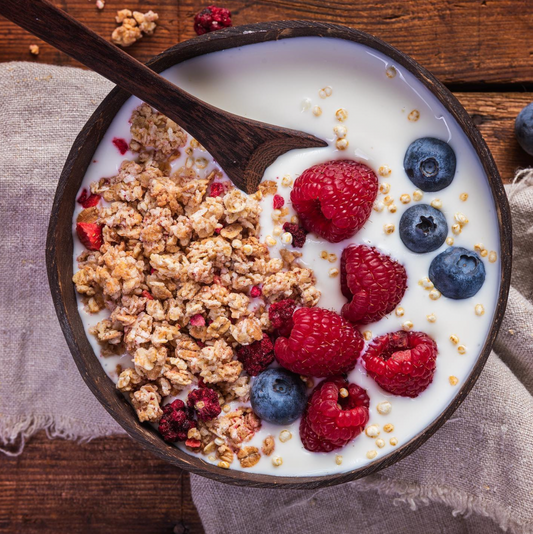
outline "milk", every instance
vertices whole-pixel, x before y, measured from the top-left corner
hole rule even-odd
[[[352,159],[365,163],[376,172],[384,164],[391,169],[390,177],[379,177],[380,184],[388,183],[397,208],[396,213],[373,211],[364,228],[352,238],[342,243],[331,244],[309,233],[300,262],[313,269],[322,295],[319,306],[339,312],[345,301],[340,291],[339,277],[330,277],[329,270],[338,266],[342,251],[350,242],[373,245],[405,265],[409,286],[400,305],[406,311],[401,318],[393,313],[380,321],[360,328],[376,336],[401,329],[405,321],[412,321],[413,329],[427,333],[437,342],[439,353],[434,381],[418,398],[411,399],[394,396],[381,390],[358,363],[348,379],[365,388],[370,396],[370,424],[379,425],[386,446],[379,448],[375,439],[362,434],[341,450],[330,453],[312,453],[304,450],[298,435],[299,421],[283,427],[265,423],[249,444],[259,447],[268,434],[277,437],[284,428],[292,432],[292,439],[282,444],[277,438],[273,456],[281,456],[284,464],[274,468],[270,457],[263,456],[258,464],[247,471],[284,476],[326,475],[352,470],[380,460],[415,437],[436,419],[454,399],[475,364],[489,330],[496,307],[500,278],[499,235],[495,206],[483,168],[468,140],[455,121],[433,95],[413,76],[382,54],[364,46],[342,40],[308,37],[257,44],[191,59],[164,72],[164,76],[185,90],[214,105],[242,116],[305,131],[327,140],[329,147],[292,151],[278,158],[265,172],[264,180],[278,180],[278,191],[290,208],[290,187],[281,186],[282,177],[288,175],[293,180],[311,165],[333,159]],[[472,298],[456,301],[443,297],[434,301],[418,281],[426,277],[432,259],[447,248],[446,243],[437,251],[426,254],[413,254],[401,242],[398,230],[401,213],[416,203],[402,204],[399,197],[416,189],[403,170],[404,153],[411,142],[427,135],[449,142],[457,155],[457,172],[452,185],[436,193],[424,193],[423,204],[439,198],[450,229],[456,212],[464,213],[469,221],[459,236],[453,235],[454,245],[472,249],[477,242],[498,253],[498,261],[490,264],[485,257],[486,279],[480,291]],[[122,157],[111,141],[115,136],[130,140],[128,120],[140,101],[132,96],[123,106],[97,149],[82,186],[88,188],[91,182],[117,173],[122,160],[134,158],[131,152]],[[340,124],[334,114],[340,107],[348,111],[348,118],[342,123],[347,129],[348,149],[336,150],[333,127]],[[263,202],[261,221],[262,239],[273,234],[272,197],[268,196]],[[99,358],[110,378],[117,382],[116,365],[133,366],[127,357]],[[80,314],[87,329],[109,314],[104,311],[96,316],[87,314],[80,301]],[[387,416],[376,413],[376,405],[385,400],[392,402],[392,412]],[[462,356],[449,338],[453,333],[467,349]],[[337,255],[338,260],[332,264],[320,257],[323,250]],[[282,241],[278,235],[276,246],[270,249],[272,256],[278,256]],[[75,238],[74,265],[83,248]],[[320,98],[319,90],[331,86],[331,97]],[[393,224],[397,229],[388,236],[383,230],[384,224]],[[486,313],[478,317],[473,310],[478,303],[483,305]],[[419,111],[419,119],[413,122],[407,118],[413,110]],[[88,334],[96,354],[100,352],[94,337]],[[384,424],[395,425],[392,433],[384,433]],[[211,159],[205,174],[218,167]],[[184,164],[183,156],[172,165],[176,169]],[[373,460],[366,457],[369,450],[378,452]],[[465,203],[458,198],[463,192],[470,195]],[[320,117],[313,114],[314,106],[322,108]],[[434,324],[427,321],[429,313],[437,316]],[[458,385],[450,385],[449,376],[457,377]],[[230,468],[242,470],[236,459]],[[73,227],[81,207],[76,206]],[[398,439],[397,447],[390,444],[390,438]],[[338,455],[343,456],[340,466],[336,461]]]

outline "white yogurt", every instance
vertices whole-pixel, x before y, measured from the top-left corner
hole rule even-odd
[[[364,433],[343,449],[330,453],[311,453],[304,449],[298,435],[298,421],[283,428],[265,423],[249,444],[260,447],[264,438],[271,434],[277,438],[282,429],[291,430],[293,438],[284,444],[277,439],[273,456],[281,456],[284,464],[274,468],[270,457],[263,457],[251,471],[275,475],[324,475],[351,470],[379,460],[410,440],[435,420],[453,400],[475,363],[489,330],[496,307],[500,274],[499,235],[495,207],[486,176],[476,154],[459,126],[433,95],[412,75],[383,55],[365,46],[335,39],[295,38],[243,47],[191,59],[164,72],[163,76],[202,99],[239,115],[309,132],[330,142],[327,148],[292,151],[280,157],[265,173],[264,180],[278,179],[279,191],[290,207],[290,187],[281,186],[281,178],[288,174],[293,180],[311,165],[333,159],[354,159],[365,163],[376,171],[386,164],[392,171],[388,178],[379,177],[380,183],[388,183],[397,208],[396,213],[373,211],[364,228],[351,240],[333,245],[310,234],[303,249],[302,262],[314,270],[322,297],[318,305],[339,312],[345,300],[340,293],[339,277],[331,278],[328,270],[339,265],[339,261],[333,264],[319,257],[322,249],[339,256],[348,243],[364,243],[377,247],[406,265],[409,286],[400,305],[406,311],[401,318],[394,314],[361,329],[371,331],[373,337],[400,329],[405,321],[434,338],[439,348],[436,374],[430,387],[416,399],[397,397],[384,392],[366,375],[360,362],[348,378],[366,389],[371,399],[369,424],[378,424],[385,445],[381,448]],[[434,302],[418,281],[427,276],[431,260],[448,245],[430,254],[412,254],[401,242],[397,228],[402,213],[415,202],[403,205],[398,197],[406,193],[412,197],[415,189],[403,170],[403,158],[408,145],[418,137],[433,136],[449,142],[457,155],[457,172],[452,185],[437,193],[425,193],[421,202],[428,203],[439,198],[450,228],[456,211],[465,214],[470,221],[458,236],[452,235],[456,244],[472,250],[477,242],[498,253],[498,261],[490,264],[485,257],[486,279],[481,290],[473,298],[455,301],[442,297]],[[140,101],[132,96],[117,115],[97,150],[82,185],[87,188],[92,181],[116,174],[122,161],[132,157],[132,153],[121,156],[111,142],[114,137],[130,139],[128,118]],[[334,114],[341,107],[348,111],[348,119],[342,123],[347,129],[348,148],[342,152],[335,148],[334,126],[341,124]],[[262,238],[273,234],[272,199],[270,195],[263,203]],[[116,382],[116,364],[131,366],[127,356],[100,359],[108,375]],[[96,324],[107,312],[94,316],[86,314],[80,301],[79,309],[86,328]],[[376,405],[385,400],[392,402],[392,411],[386,416],[376,412]],[[462,356],[449,338],[453,333],[467,349]],[[318,92],[328,85],[332,90],[331,96],[322,99]],[[395,224],[396,231],[387,236],[383,228],[386,223]],[[418,121],[407,120],[411,110],[419,110]],[[477,304],[484,306],[485,314],[478,317],[474,311]],[[81,244],[75,239],[74,259],[82,250]],[[394,424],[394,431],[388,434],[383,431],[384,424]],[[393,65],[397,74],[391,78],[385,74]],[[281,239],[277,237],[278,245],[270,252],[278,256]],[[458,377],[458,385],[451,386],[450,376]],[[89,335],[96,353],[100,349],[93,337]],[[318,105],[322,112],[317,118],[312,111]],[[469,193],[466,203],[459,199],[461,193]],[[426,319],[429,313],[437,317],[433,324]],[[377,451],[373,460],[367,457],[367,451]],[[389,444],[392,437],[398,440],[397,447]],[[342,455],[342,464],[336,464],[336,455]],[[230,468],[242,470],[235,460]],[[180,167],[184,161],[176,161],[173,166]],[[214,168],[212,161],[205,173]],[[74,221],[81,208],[76,207]]]

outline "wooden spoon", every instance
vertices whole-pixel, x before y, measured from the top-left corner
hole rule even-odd
[[[237,187],[248,193],[255,192],[267,167],[279,156],[292,149],[328,146],[326,142],[306,133],[244,118],[215,107],[182,90],[95,33],[46,0],[0,0],[0,14],[67,54],[155,108],[182,126],[206,148]]]

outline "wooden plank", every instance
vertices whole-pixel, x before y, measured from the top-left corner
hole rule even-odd
[[[74,532],[82,534],[110,533],[119,534],[151,533],[202,534],[203,530],[199,517],[192,502],[188,474],[157,459],[127,437],[110,437],[97,439],[85,444],[61,440],[49,440],[44,433],[40,433],[29,441],[22,455],[12,458],[0,454],[0,532],[12,534],[65,534]]]
[[[364,30],[384,39],[416,59],[446,83],[481,82],[506,83],[533,82],[533,70],[531,64],[533,53],[533,3],[508,0],[385,0],[379,3],[369,0],[225,0],[219,3],[232,10],[234,24],[286,19],[305,19],[338,23]],[[144,38],[129,49],[132,54],[143,61],[177,42],[194,36],[193,19],[195,13],[210,2],[200,0],[107,0],[104,11],[97,10],[93,0],[54,0],[58,5],[108,39],[115,26],[113,18],[117,9],[128,8],[142,10],[153,9],[159,13],[161,22],[154,36]],[[73,61],[46,45],[42,45],[42,52],[38,59],[32,59],[27,48],[35,39],[5,20],[0,20],[0,61],[31,60],[71,66]]]
[[[513,180],[516,169],[533,166],[533,157],[525,153],[518,144],[514,135],[514,122],[517,115],[522,108],[533,101],[533,93],[456,93],[457,97],[473,119],[488,145],[492,153],[504,182],[508,183]]]
[[[178,25],[178,8],[176,0],[105,0],[105,10],[97,10],[94,0],[51,0],[54,4],[68,12],[72,16],[98,33],[109,41],[113,31],[117,26],[115,19],[117,10],[126,8],[139,11],[146,12],[151,9],[159,14],[160,18],[156,31],[153,36],[146,36],[136,43],[126,49],[132,56],[144,62],[169,47],[179,42]],[[30,61],[82,67],[79,63],[0,16],[0,62],[11,61]],[[40,46],[40,53],[37,57],[30,54],[29,45],[34,43]]]
[[[479,82],[528,82],[533,80],[531,61],[533,54],[533,35],[531,31],[533,10],[533,3],[508,0],[386,0],[377,3],[373,0],[224,0],[223,5],[232,11],[234,24],[287,19],[304,19],[342,24],[368,32],[385,40],[405,53],[409,54],[446,83]],[[194,36],[192,21],[195,12],[206,3],[196,0],[179,0],[180,39],[187,39]]]

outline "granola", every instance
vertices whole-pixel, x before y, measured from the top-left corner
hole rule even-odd
[[[117,12],[116,21],[119,25],[113,32],[111,38],[113,43],[124,48],[130,46],[145,35],[151,35],[154,33],[159,16],[151,10],[144,14],[140,12],[124,9]],[[97,7],[102,10],[105,2],[97,3]]]
[[[157,423],[163,415],[162,408],[177,396],[199,386],[207,386],[215,390],[224,409],[216,419],[198,422],[198,427],[190,430],[187,446],[194,451],[201,449],[205,454],[216,453],[216,458],[231,465],[235,453],[247,468],[259,460],[261,454],[253,447],[241,448],[261,428],[261,422],[248,405],[250,394],[250,379],[237,357],[237,348],[263,339],[263,334],[272,331],[267,309],[272,302],[292,297],[299,306],[315,306],[320,298],[312,271],[297,264],[300,253],[285,248],[280,259],[273,257],[259,236],[260,198],[276,193],[275,183],[265,183],[256,195],[246,195],[221,178],[221,173],[208,167],[204,149],[175,123],[144,103],[132,113],[130,151],[136,159],[123,161],[116,175],[91,183],[91,194],[101,196],[102,202],[79,213],[78,221],[96,223],[101,227],[103,244],[98,251],[84,251],[78,258],[78,269],[72,279],[88,314],[107,310],[107,316],[89,330],[100,343],[102,356],[124,354],[130,358],[130,367],[120,369],[116,387],[129,398],[140,420]],[[141,32],[143,22],[138,15],[123,9],[116,20]]]

